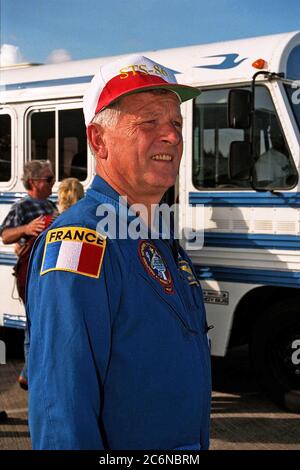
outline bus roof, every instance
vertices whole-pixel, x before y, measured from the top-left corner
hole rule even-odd
[[[257,70],[251,65],[258,59],[263,59],[265,63],[264,70],[277,73],[282,72],[287,79],[300,79],[300,31],[215,43],[161,50],[143,52],[143,54],[172,69],[178,73],[177,78],[179,82],[201,87],[213,84],[249,82]],[[53,98],[57,96],[81,96],[86,86],[101,64],[116,58],[116,56],[46,65],[37,65],[20,69],[1,69],[0,78],[0,85],[1,103],[6,103],[14,101],[27,101],[27,99],[38,99]]]

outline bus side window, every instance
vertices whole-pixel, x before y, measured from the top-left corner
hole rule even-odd
[[[230,180],[228,172],[228,160],[231,142],[245,139],[245,131],[238,129],[233,129],[228,126],[227,117],[227,105],[229,89],[219,89],[217,90],[203,90],[201,94],[196,100],[194,105],[193,120],[194,139],[193,140],[193,182],[196,188],[209,188],[213,189],[228,188],[238,186],[239,182]]]
[[[75,109],[59,110],[59,181],[66,177],[76,177],[83,182],[87,177],[87,144],[84,120],[83,117],[82,108]]]
[[[43,110],[35,110],[30,115],[30,124],[31,131],[30,148],[29,160],[40,159],[47,159],[51,162],[54,172],[55,170],[55,111]]]
[[[49,110],[49,108],[33,110],[30,114],[30,122],[29,127],[31,130],[29,155],[29,159],[47,159],[51,161],[56,177],[56,181],[60,181],[67,177],[76,177],[83,182],[87,177],[87,144],[82,108]]]
[[[12,164],[11,143],[11,119],[10,115],[6,114],[0,114],[0,182],[7,182],[11,179],[12,173]]]
[[[250,141],[250,131],[230,128],[227,121],[227,107],[229,88],[225,89],[203,90],[200,96],[195,100],[193,115],[193,184],[200,189],[208,188],[213,190],[234,188],[247,189],[251,188],[250,182],[246,181],[231,180],[228,171],[228,163],[231,141]],[[253,182],[256,188],[263,189],[290,189],[297,183],[297,171],[290,151],[285,141],[284,136],[269,90],[264,86],[256,86],[255,98],[254,158],[255,162],[253,170]]]

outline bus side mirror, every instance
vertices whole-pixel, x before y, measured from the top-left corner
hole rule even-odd
[[[237,89],[232,89],[229,91],[228,102],[228,123],[230,128],[239,129],[249,129],[251,125],[251,93],[249,90]]]
[[[230,179],[234,180],[245,181],[250,181],[251,178],[254,161],[252,153],[251,145],[249,142],[239,141],[233,141],[230,146],[229,163],[229,173]]]

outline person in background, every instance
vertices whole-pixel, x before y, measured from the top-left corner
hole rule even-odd
[[[15,244],[15,251],[18,257],[17,263],[15,267],[15,272],[17,288],[20,299],[25,303],[25,288],[28,262],[33,244],[36,238],[51,222],[53,217],[57,212],[56,206],[52,201],[48,199],[52,192],[52,188],[54,183],[54,176],[50,161],[46,160],[34,160],[25,164],[22,179],[25,188],[27,192],[27,196],[16,202],[11,208],[0,227],[0,234],[4,244]],[[27,376],[28,334],[25,329],[24,351],[25,359],[25,365],[18,379],[21,388],[28,389]]]
[[[42,221],[45,223],[44,230],[55,220],[56,216],[69,208],[85,195],[83,186],[77,178],[65,178],[60,184],[58,190],[58,213],[42,216]],[[32,236],[27,243],[26,260],[26,264],[24,258],[18,269],[17,268],[19,282],[17,284],[20,297],[25,303],[25,285],[28,265],[31,249],[37,237],[38,236]],[[26,329],[24,345],[25,355],[25,363],[18,380],[21,387],[26,390],[28,389],[27,369],[27,361],[30,344],[29,336]],[[19,256],[19,261],[22,251],[22,245],[20,249],[18,242],[15,249],[16,254]]]
[[[27,315],[30,332],[29,377],[29,424],[33,449],[127,449],[202,450],[209,448],[209,430],[211,389],[210,356],[205,312],[201,288],[190,259],[171,233],[166,236],[157,227],[156,236],[152,235],[152,208],[157,208],[165,192],[175,184],[183,149],[181,103],[198,95],[199,89],[178,84],[172,71],[144,56],[134,55],[102,66],[90,84],[84,98],[84,110],[89,144],[95,158],[96,175],[85,197],[58,217],[47,231],[43,232],[35,244],[28,271]],[[138,217],[137,221],[143,229],[143,235],[137,238],[131,233],[132,217]],[[123,225],[129,230],[125,234],[113,229]],[[141,209],[141,218],[135,208],[137,203]]]
[[[70,177],[63,180],[60,184],[58,190],[58,207],[59,213],[61,213],[70,208],[70,207],[84,196],[84,190],[83,186],[77,178]]]

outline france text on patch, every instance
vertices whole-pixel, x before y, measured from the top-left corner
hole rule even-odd
[[[96,231],[87,228],[79,227],[63,227],[50,230],[47,234],[43,257],[42,266],[40,274],[43,275],[50,271],[58,270],[67,271],[95,278],[99,278],[102,263],[106,246],[106,239]]]

